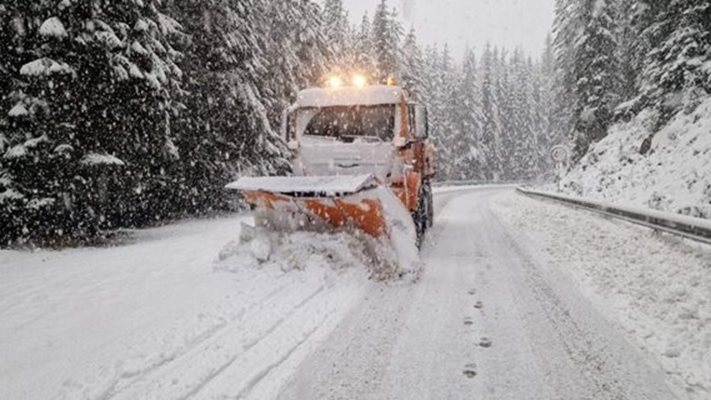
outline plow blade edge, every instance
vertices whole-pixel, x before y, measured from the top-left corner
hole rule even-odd
[[[227,186],[228,189],[239,190],[244,194],[245,200],[257,209],[259,223],[280,230],[291,230],[306,229],[325,230],[335,228],[355,228],[374,237],[380,237],[389,233],[380,193],[376,193],[377,183],[372,175],[309,177],[278,177],[244,178]]]

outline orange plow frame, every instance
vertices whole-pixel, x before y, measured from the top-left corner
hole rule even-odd
[[[285,209],[304,214],[314,223],[314,218],[335,227],[345,227],[352,226],[375,238],[381,237],[388,234],[383,207],[379,200],[368,198],[359,194],[355,194],[340,198],[334,197],[305,198],[294,197],[262,191],[244,191],[246,201],[259,209],[276,210]]]

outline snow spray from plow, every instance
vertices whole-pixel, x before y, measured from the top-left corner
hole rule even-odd
[[[418,265],[418,251],[416,245],[416,229],[410,215],[395,194],[388,188],[380,185],[372,174],[352,176],[298,177],[271,177],[243,178],[227,186],[228,189],[242,192],[246,201],[255,208],[255,223],[260,227],[281,232],[293,232],[303,230],[320,232],[343,231],[366,235],[369,239],[387,243],[393,250],[397,267],[402,274],[416,272]]]

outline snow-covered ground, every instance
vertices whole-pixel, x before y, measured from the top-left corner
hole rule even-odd
[[[593,199],[600,199],[622,204],[628,204],[704,218],[711,218],[711,120],[711,99],[707,99],[689,114],[682,112],[652,137],[649,143],[650,148],[648,154],[641,154],[643,143],[651,136],[655,115],[646,111],[632,121],[613,126],[608,136],[594,146],[590,151],[563,181],[566,193]]]
[[[422,249],[423,272],[419,280],[378,281],[370,278],[388,277],[369,257],[362,244],[343,234],[323,235],[308,233],[268,238],[239,228],[248,216],[194,221],[138,232],[132,242],[117,247],[35,252],[0,251],[0,399],[214,399],[218,398],[271,399],[430,399],[434,398],[529,399],[576,399],[699,400],[709,393],[709,329],[709,250],[652,235],[646,230],[555,205],[519,197],[510,188],[445,190],[436,194],[436,224]]]
[[[240,224],[249,218],[237,217],[195,221],[139,232],[133,244],[107,248],[32,252],[1,251],[0,261],[0,399],[178,399],[200,394],[203,399],[221,393],[262,393],[271,387],[259,387],[260,379],[286,360],[293,365],[309,351],[308,344],[327,334],[363,291],[369,273],[352,241],[342,237],[293,239],[292,256],[279,266],[250,262],[231,253],[228,244],[239,236]],[[270,385],[280,378],[271,376]]]
[[[629,340],[661,366],[680,398],[699,400],[711,398],[711,260],[711,247],[680,240],[671,236],[656,234],[651,230],[620,221],[601,218],[594,214],[550,203],[518,196],[497,198],[494,209],[509,226],[513,227],[519,243],[527,244],[527,248],[542,264],[571,278],[576,286],[611,323],[625,333]]]
[[[500,218],[496,202],[509,202],[516,196],[511,190],[490,189],[452,192],[438,197],[436,226],[422,254],[425,270],[421,281],[415,285],[371,291],[319,350],[310,356],[279,397],[283,400],[312,398],[327,399],[364,399],[611,399],[668,400],[676,397],[667,386],[663,370],[627,341],[614,323],[608,320],[609,308],[598,308],[574,285],[564,270],[553,269],[528,252],[519,234],[536,232],[537,222],[519,226],[509,225]],[[534,209],[530,218],[542,215]]]

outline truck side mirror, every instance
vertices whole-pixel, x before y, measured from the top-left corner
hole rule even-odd
[[[417,105],[414,107],[415,117],[415,128],[414,137],[417,139],[427,139],[429,136],[428,111],[426,107],[422,105]]]

